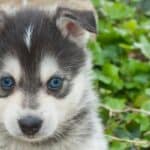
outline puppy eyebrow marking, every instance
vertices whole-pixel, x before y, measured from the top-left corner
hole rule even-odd
[[[33,33],[34,26],[30,24],[26,30],[25,31],[24,37],[24,41],[28,49],[29,50],[31,46],[32,33]]]
[[[3,61],[4,64],[2,68],[2,72],[7,73],[13,75],[13,77],[14,77],[16,81],[20,81],[19,80],[21,77],[21,66],[18,59],[14,57],[8,56],[6,56]]]
[[[53,56],[45,56],[42,61],[40,65],[40,75],[43,82],[47,81],[48,80],[50,76],[54,75],[58,70],[60,70],[56,60]]]

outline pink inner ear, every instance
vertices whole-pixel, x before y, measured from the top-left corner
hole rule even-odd
[[[70,22],[66,24],[66,28],[69,34],[73,35],[74,36],[78,36],[82,34],[82,32],[80,28],[77,24],[73,22]]]
[[[75,23],[71,22],[70,21],[67,25],[67,30],[71,32],[74,32],[74,30],[76,27]]]

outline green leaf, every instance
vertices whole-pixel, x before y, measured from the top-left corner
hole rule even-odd
[[[110,150],[127,150],[125,149],[129,148],[129,145],[125,143],[116,141],[114,141],[111,145],[111,146]]]
[[[98,7],[100,5],[100,1],[98,0],[92,0],[92,1],[94,5],[94,6]]]
[[[141,108],[142,106],[142,104],[143,106],[145,102],[146,104],[149,100],[149,95],[148,97],[145,93],[141,92],[143,93],[138,93],[134,99],[134,103],[133,103],[135,107]]]
[[[147,101],[143,104],[141,108],[145,110],[150,111],[150,98],[149,101]]]
[[[144,116],[141,118],[141,122],[140,126],[141,124],[140,129],[142,132],[148,130],[150,127],[150,119],[148,117]]]
[[[106,3],[104,7],[104,10],[107,15],[110,19],[123,19],[133,17],[134,15],[135,10],[131,7],[130,7],[124,3],[116,2],[113,3],[111,2],[107,3]]]
[[[102,74],[100,71],[96,70],[95,73],[95,78],[100,81],[106,84],[110,84],[111,83],[111,79],[108,77]]]
[[[123,27],[124,28],[127,30],[128,30],[129,34],[130,32],[133,33],[138,29],[138,24],[136,20],[135,19],[131,19],[131,20],[124,22]]]
[[[98,17],[98,32],[97,36],[96,41],[89,44],[90,50],[92,54],[93,58],[94,67],[94,86],[96,90],[100,96],[100,100],[104,105],[115,110],[125,110],[129,107],[138,109],[139,112],[133,111],[116,113],[107,109],[107,107],[100,107],[98,112],[103,121],[105,129],[105,133],[114,136],[128,140],[135,140],[137,139],[142,141],[145,140],[150,141],[150,116],[139,111],[144,109],[145,111],[150,112],[150,62],[149,58],[150,52],[150,19],[146,14],[147,10],[141,11],[139,5],[141,2],[150,1],[148,0],[93,0],[95,5],[97,9]],[[127,142],[123,142],[108,138],[109,142],[109,150],[149,150],[150,145],[146,144],[135,145]]]
[[[150,88],[146,88],[145,90],[145,94],[148,96],[150,96]]]
[[[125,108],[125,104],[126,100],[121,98],[107,97],[104,99],[104,103],[113,109],[117,109],[121,110]]]
[[[104,59],[101,47],[99,46],[98,42],[94,41],[90,41],[88,45],[89,49],[90,48],[93,58],[93,63],[96,65],[102,65],[104,63]]]
[[[150,59],[150,43],[146,37],[145,36],[141,36],[140,38],[140,42],[139,42],[134,43],[134,45],[135,47],[140,49],[141,51],[145,56],[146,57]]]
[[[112,64],[106,63],[108,64],[104,64],[102,71],[103,75],[110,79],[111,81],[111,85],[117,89],[121,89],[123,86],[123,81],[120,79],[119,74],[119,68]]]

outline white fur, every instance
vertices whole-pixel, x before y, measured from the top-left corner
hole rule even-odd
[[[56,72],[60,70],[55,58],[53,57],[49,57],[45,56],[45,57],[42,61],[40,65],[40,69],[39,73],[40,71],[40,76],[42,81],[45,82],[53,75],[55,75]]]
[[[82,94],[85,87],[85,83],[84,81],[85,79],[82,73],[81,75],[77,76],[73,84],[72,90],[69,95],[64,98],[61,100],[49,95],[43,90],[40,91],[37,97],[41,107],[40,106],[39,112],[43,117],[45,121],[45,122],[41,130],[41,134],[44,134],[45,136],[46,137],[52,135],[56,129],[57,127],[58,129],[59,125],[69,118],[71,117],[72,113],[73,113],[78,110],[75,109],[80,109],[81,105],[79,108],[80,102],[80,100],[83,95]],[[77,95],[79,96],[76,96]]]
[[[18,81],[20,79],[21,75],[22,70],[21,72],[21,67],[19,62],[17,58],[8,56],[3,60],[4,65],[3,63],[3,65],[2,72],[1,70],[0,74],[7,74],[12,75],[15,79],[16,80]]]
[[[67,96],[61,100],[47,94],[45,89],[41,89],[38,93],[37,97],[37,101],[41,106],[36,110],[32,110],[28,108],[23,109],[21,104],[25,97],[24,93],[20,90],[18,90],[11,95],[7,98],[0,98],[0,106],[1,110],[0,117],[0,124],[4,124],[4,126],[7,130],[7,134],[2,132],[0,135],[0,147],[6,146],[6,148],[2,148],[2,150],[43,150],[41,149],[48,150],[82,150],[107,150],[107,144],[104,137],[103,133],[103,129],[95,111],[95,104],[97,104],[95,95],[91,89],[90,77],[88,79],[89,70],[91,67],[89,59],[87,59],[86,67],[81,68],[80,72],[73,81],[72,85],[72,89],[68,96]],[[89,104],[92,110],[91,117],[93,123],[95,127],[94,126],[95,131],[93,131],[93,136],[83,143],[79,140],[74,140],[74,136],[82,134],[84,131],[84,129],[78,127],[74,133],[72,133],[72,137],[68,137],[66,140],[54,145],[44,144],[40,144],[37,146],[32,146],[29,142],[42,141],[53,135],[56,129],[66,120],[70,118],[77,113],[83,108]],[[40,117],[43,121],[42,127],[34,140],[30,140],[24,137],[18,125],[18,119],[27,115],[31,115]],[[40,76],[43,82],[47,81],[51,76],[59,70],[58,64],[54,58],[45,57],[41,63],[40,68]],[[4,70],[10,73],[14,67],[11,66],[16,65],[19,70],[18,72],[13,70],[14,76],[21,77],[21,72],[19,64],[16,58],[11,58]],[[85,90],[87,90],[88,96],[84,99],[82,99]],[[90,122],[91,120],[86,119]]]
[[[21,135],[21,132],[19,128],[18,121],[20,119],[21,113],[22,111],[20,106],[21,104],[20,105],[20,100],[24,99],[23,98],[23,97],[22,93],[18,92],[15,92],[13,95],[5,99],[1,99],[4,101],[5,101],[9,102],[7,103],[7,107],[4,112],[3,120],[6,128],[8,131],[12,136]],[[10,101],[14,100],[13,101],[13,102]]]
[[[30,108],[22,108],[22,102],[25,100],[26,96],[21,89],[16,89],[13,94],[6,98],[0,98],[0,149],[3,150],[65,150],[107,150],[107,144],[105,140],[103,132],[103,128],[101,124],[95,111],[96,111],[97,99],[94,92],[92,91],[89,73],[91,69],[91,63],[90,59],[87,59],[87,63],[85,65],[74,78],[72,82],[72,87],[69,94],[61,100],[51,95],[48,95],[45,88],[41,88],[38,92],[36,96],[36,100],[40,107],[34,111]],[[42,141],[53,135],[56,130],[67,120],[71,118],[78,113],[81,109],[89,106],[91,113],[89,118],[86,118],[86,121],[92,121],[94,128],[92,136],[87,138],[89,139],[83,142],[73,137],[84,134],[84,126],[79,126],[75,130],[69,137],[56,144],[52,145],[48,144],[49,143],[42,144]],[[27,115],[31,115],[40,117],[43,121],[42,127],[36,137],[32,140],[25,138],[18,125],[18,119]],[[40,64],[39,69],[40,79],[44,85],[48,79],[56,73],[61,72],[61,70],[59,67],[55,58],[46,56]],[[16,58],[8,56],[4,60],[4,66],[1,73],[8,73],[15,77],[17,84],[22,75],[21,67],[19,62]],[[35,141],[41,143],[35,147],[30,143]],[[87,95],[84,98],[85,90]],[[86,57],[89,57],[88,53]],[[84,122],[85,125],[88,122]],[[4,125],[3,129],[1,125]],[[31,35],[28,36],[31,37]]]
[[[24,41],[28,49],[29,50],[31,46],[32,35],[34,27],[32,26],[34,25],[29,25],[25,31],[24,37]]]

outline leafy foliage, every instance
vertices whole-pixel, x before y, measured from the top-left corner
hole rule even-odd
[[[118,0],[114,1],[106,0],[92,0],[97,10],[98,16],[98,33],[96,41],[89,41],[89,47],[93,55],[94,84],[97,91],[101,100],[102,104],[100,104],[99,112],[103,119],[105,126],[105,132],[108,138],[110,145],[110,150],[146,150],[150,149],[150,60],[150,22],[149,9],[142,11],[142,6],[145,6],[144,1],[138,0]],[[149,3],[145,0],[146,4],[150,6],[150,0]]]

